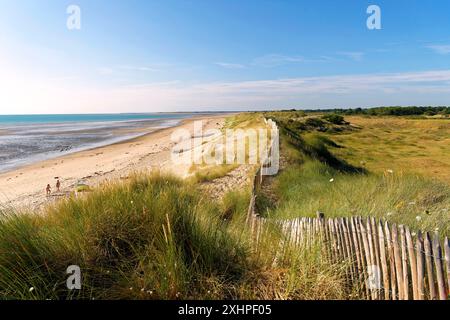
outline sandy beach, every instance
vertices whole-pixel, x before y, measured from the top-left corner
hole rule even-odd
[[[171,159],[171,152],[174,144],[171,140],[171,135],[174,130],[181,128],[193,131],[193,121],[203,119],[204,130],[222,128],[226,115],[215,115],[201,116],[184,120],[177,126],[156,131],[131,140],[76,153],[32,164],[0,175],[0,206],[4,208],[26,208],[35,210],[45,204],[62,197],[74,190],[80,180],[91,186],[95,186],[108,180],[125,179],[133,172],[140,171],[158,170],[171,172],[181,177],[188,176],[190,165],[173,165]],[[45,193],[46,184],[52,185],[52,195],[48,198]],[[58,178],[61,182],[61,191],[56,193],[55,185]]]

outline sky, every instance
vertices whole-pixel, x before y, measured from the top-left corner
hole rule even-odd
[[[0,0],[0,114],[91,113],[289,109],[304,109],[346,107],[366,107],[386,105],[450,105],[450,0],[398,0],[394,1],[336,0],[294,1],[282,0],[146,0],[22,0],[18,1]],[[377,5],[381,11],[381,30],[371,30],[367,27],[368,5]],[[80,29],[69,29],[66,22],[72,16],[66,12],[70,4],[80,7]]]

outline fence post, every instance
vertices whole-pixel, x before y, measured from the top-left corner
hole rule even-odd
[[[450,245],[448,237],[446,237],[444,243],[444,248],[446,265],[447,277],[447,286],[448,292],[450,295]]]
[[[370,253],[370,263],[372,269],[374,266],[378,267],[376,260],[374,235],[372,230],[371,219],[367,216],[366,222],[367,234]],[[378,300],[379,298],[379,293],[378,289],[376,289],[372,288],[371,290],[374,294],[375,295],[375,299]]]
[[[365,242],[361,226],[361,221],[360,217],[355,217],[354,222],[355,220],[355,225],[360,246],[361,268],[361,276],[363,280],[363,285],[365,289],[367,299],[371,299],[371,293],[367,284],[367,268],[369,264],[369,261],[365,259],[367,258],[365,254],[368,251],[364,250],[365,246]]]
[[[436,274],[438,287],[439,297],[440,300],[446,300],[447,296],[446,295],[442,266],[442,256],[441,249],[439,241],[439,237],[438,233],[436,233],[433,240],[433,253],[436,270]]]
[[[372,237],[373,239],[374,255],[375,262],[374,264],[381,272],[380,261],[379,242],[377,228],[376,222],[374,217],[370,218]],[[377,293],[378,299],[381,299],[381,290],[377,290]],[[380,280],[380,287],[381,285],[381,278]],[[380,275],[381,277],[381,273],[380,271]]]
[[[414,247],[410,231],[408,227],[405,228],[405,229],[407,245],[408,250],[409,258],[411,272],[413,291],[413,298],[414,300],[418,300],[417,271],[417,266]]]
[[[390,281],[391,285],[392,293],[391,295],[393,300],[397,300],[397,285],[396,270],[395,263],[394,250],[393,243],[391,239],[391,234],[389,224],[386,220],[384,227],[389,256],[390,276]]]
[[[404,225],[399,225],[401,240],[401,251],[402,259],[403,279],[404,299],[409,301],[409,285],[408,266],[408,262],[406,246],[406,239]]]
[[[380,255],[382,270],[383,275],[384,297],[385,300],[389,300],[389,277],[388,268],[386,260],[385,243],[385,238],[383,233],[383,229],[381,219],[378,223],[378,231],[379,241]]]
[[[348,229],[346,225],[346,218],[341,218],[340,221],[342,229],[345,244],[349,262],[350,264],[350,274],[352,281],[354,281],[356,272],[354,269],[355,262],[351,246],[350,235],[348,231]]]
[[[396,224],[392,224],[392,238],[393,244],[396,273],[398,291],[399,295],[399,300],[405,300],[404,295],[404,287],[403,278],[404,280],[403,273],[402,264],[398,242],[398,232]]]
[[[338,238],[337,233],[334,222],[335,219],[334,218],[330,218],[329,221],[330,228],[333,242],[333,249],[335,257],[335,262],[339,262],[341,258],[340,256]]]
[[[418,231],[417,240],[416,239],[417,270],[417,282],[418,300],[424,300],[424,280],[425,276],[424,269],[424,261],[423,246],[423,242],[422,235],[420,231]]]
[[[362,235],[366,260],[366,270],[371,264],[372,266],[372,260],[370,256],[369,242],[368,239],[368,233],[362,222],[362,220],[360,220],[361,233]],[[376,299],[375,291],[371,288],[369,288],[370,293],[372,300]],[[365,279],[366,286],[368,286],[368,278]],[[367,274],[367,269],[366,271],[366,276]]]
[[[435,300],[436,298],[436,291],[434,282],[433,271],[433,267],[431,257],[432,257],[431,248],[431,243],[429,233],[427,233],[429,232],[425,233],[424,241],[425,255],[427,271],[428,283],[429,290],[430,300]]]
[[[349,226],[349,230],[351,230],[351,232],[353,239],[354,249],[356,257],[357,267],[357,273],[361,272],[362,270],[360,256],[360,251],[359,246],[358,237],[354,222],[354,218],[352,217],[350,217]]]

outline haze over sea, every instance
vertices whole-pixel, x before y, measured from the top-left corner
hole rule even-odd
[[[53,114],[47,115],[0,115],[0,172],[4,172],[21,166],[75,152],[98,147],[134,138],[159,129],[177,125],[180,121],[198,114],[192,113],[172,113],[168,114],[160,113],[146,114],[84,114],[62,115]]]

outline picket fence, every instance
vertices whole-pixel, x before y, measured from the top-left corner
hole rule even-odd
[[[450,279],[450,250],[449,241],[447,237],[442,241],[436,232],[433,237],[430,233],[412,232],[407,226],[393,224],[370,217],[365,218],[359,217],[333,218],[299,218],[291,220],[275,220],[255,217],[251,219],[250,224],[255,236],[255,241],[260,242],[263,228],[269,224],[274,224],[280,227],[285,237],[284,241],[297,246],[304,250],[311,246],[321,245],[324,255],[331,263],[343,263],[346,267],[345,271],[348,282],[354,288],[360,288],[364,298],[372,300],[445,300],[449,299]]]
[[[365,299],[376,300],[449,300],[450,280],[450,250],[448,236],[443,241],[438,233],[433,234],[419,232],[411,232],[407,226],[394,224],[371,217],[362,218],[358,216],[341,218],[327,218],[320,214],[315,218],[308,218],[304,217],[288,220],[265,219],[255,214],[255,204],[257,192],[261,185],[265,176],[265,168],[271,165],[272,154],[274,150],[270,148],[268,156],[254,176],[250,205],[248,210],[247,223],[254,233],[255,242],[260,242],[263,228],[271,224],[279,227],[285,236],[285,241],[304,249],[310,246],[320,244],[327,259],[332,263],[339,263],[344,262],[346,275],[349,285],[355,288],[360,288],[360,292]],[[271,127],[276,128],[276,124],[268,119]]]

